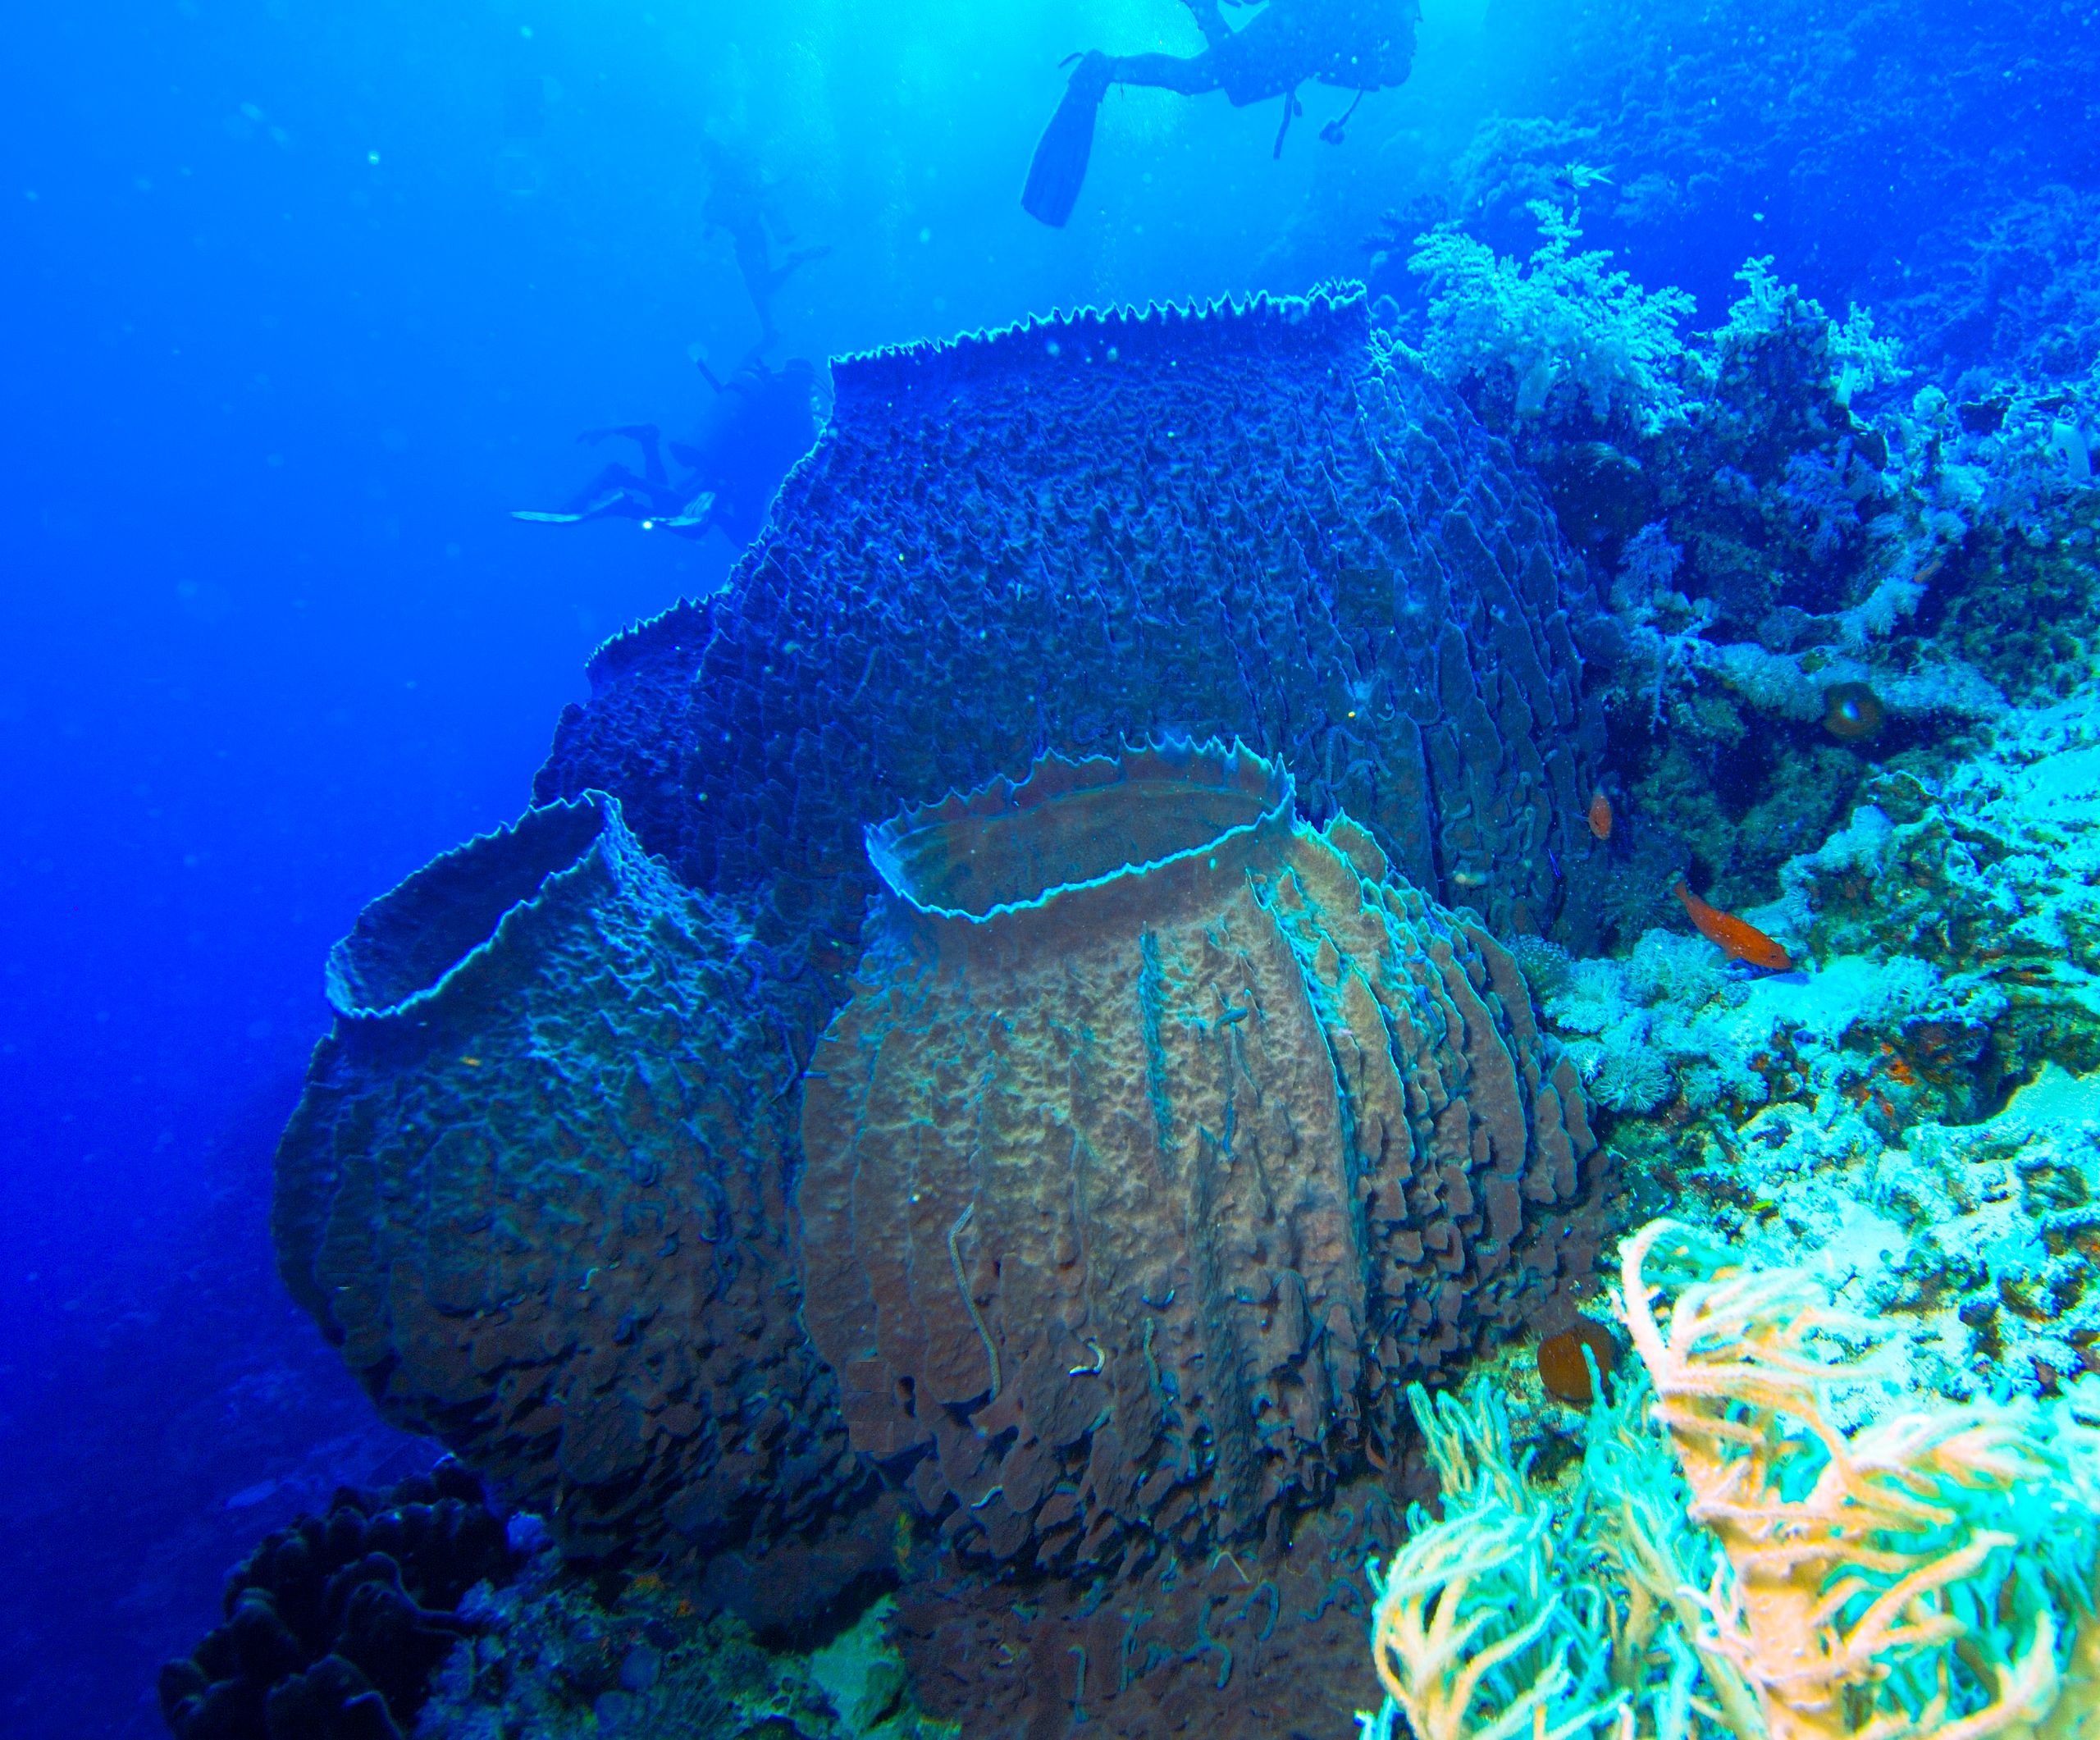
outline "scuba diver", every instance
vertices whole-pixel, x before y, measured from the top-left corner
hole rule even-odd
[[[1226,22],[1219,0],[1185,0],[1207,43],[1203,53],[1189,58],[1157,53],[1116,57],[1094,49],[1080,57],[1063,99],[1037,147],[1022,198],[1025,210],[1047,225],[1062,228],[1071,216],[1084,180],[1099,104],[1112,84],[1141,85],[1195,96],[1222,89],[1235,108],[1281,94],[1285,103],[1274,152],[1280,158],[1292,118],[1303,112],[1296,91],[1308,80],[1358,94],[1347,112],[1321,129],[1323,140],[1339,144],[1363,94],[1404,84],[1411,68],[1419,0],[1271,0],[1237,30]],[[1258,0],[1224,0],[1235,7],[1256,5]]]
[[[618,437],[635,442],[642,464],[640,472],[618,460],[609,462],[561,512],[515,510],[512,517],[529,522],[564,524],[606,518],[628,518],[697,540],[718,529],[736,546],[755,537],[780,482],[815,440],[821,411],[817,372],[810,363],[797,358],[774,371],[754,350],[725,383],[698,363],[714,392],[691,441],[664,442],[656,425],[644,424],[587,431],[578,439],[592,445]],[[665,464],[665,448],[682,473],[673,480]]]
[[[703,135],[700,146],[710,174],[710,188],[701,212],[709,233],[721,229],[730,236],[738,267],[761,326],[760,349],[775,343],[779,336],[772,311],[773,300],[782,286],[797,268],[829,255],[829,246],[792,247],[793,237],[777,213],[777,203],[753,159],[710,135]],[[772,245],[775,240],[789,250],[781,265],[773,264]]]

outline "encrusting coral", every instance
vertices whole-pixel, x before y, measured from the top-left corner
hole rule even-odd
[[[1815,1117],[1778,1104],[1726,1133],[1726,1144],[1754,1164],[1723,1158],[1720,1139],[1679,1145],[1682,1172],[1704,1172],[1723,1198],[1751,1190],[1788,1226],[1828,1227],[1831,1207],[1816,1199],[1842,1171],[1851,1206],[1869,1208],[1894,1223],[1888,1242],[1927,1240],[1944,1248],[1906,1256],[1905,1299],[1866,1301],[1909,1311],[1958,1304],[1970,1329],[2002,1326],[1979,1349],[1978,1380],[2027,1381],[2023,1344],[2040,1332],[2068,1346],[2030,1348],[2058,1372],[2073,1372],[2100,1318],[2076,1322],[2072,1310],[2097,1254],[2091,1200],[2100,1181],[2079,1131],[2089,1111],[2038,1117],[2038,1090],[2052,1067],[2078,1076],[2100,1063],[2100,712],[2090,696],[2007,715],[1989,747],[1942,779],[1891,771],[1869,781],[1847,826],[1783,867],[1774,921],[1818,959],[1822,1002],[1852,1030],[1794,1035],[1772,1047],[1814,1091],[1791,1096],[1773,1069],[1774,1098],[1813,1098]],[[2070,1271],[2068,1285],[2040,1274],[2049,1265]]]
[[[903,1665],[885,1635],[894,1602],[879,1600],[851,1628],[812,1651],[766,1649],[731,1614],[702,1614],[675,1584],[649,1573],[614,1585],[565,1574],[558,1551],[543,1550],[508,1587],[479,1586],[467,1593],[461,1610],[477,1628],[436,1671],[412,1740],[956,1740],[952,1727],[925,1719],[912,1703]]]
[[[2062,1740],[2100,1733],[2100,1436],[2078,1417],[2100,1399],[1897,1408],[1849,1432],[1832,1423],[1824,1398],[1865,1369],[1836,1350],[1873,1336],[1799,1271],[1744,1272],[1673,1222],[1655,1222],[1623,1247],[1622,1314],[1648,1380],[1595,1407],[1577,1490],[1550,1495],[1513,1461],[1501,1405],[1491,1394],[1413,1399],[1443,1482],[1443,1519],[1415,1513],[1416,1531],[1386,1572],[1372,1636],[1387,1704],[1364,1728],[1381,1740],[1403,1714],[1421,1740],[1500,1740],[1589,1733],[1775,1740],[1870,1736],[1875,1740]],[[1659,1315],[1657,1279],[1674,1298]]]
[[[1974,1123],[1920,1121],[1888,1139],[1882,1107],[1868,1101],[1824,1116],[1792,1100],[1767,1107],[1733,1132],[1715,1121],[1682,1135],[1673,1164],[1678,1212],[1718,1231],[1760,1265],[1810,1267],[1824,1278],[1846,1307],[1875,1317],[1887,1333],[1885,1378],[1961,1400],[2008,1391],[2043,1395],[2100,1363],[2100,1077],[2075,1077],[2050,1064],[1992,1117]]]
[[[1928,782],[1897,772],[1869,782],[1847,826],[1781,872],[1789,920],[1819,953],[1913,957],[1995,987],[2011,1003],[2003,1072],[2016,1077],[2046,1055],[2072,1068],[2100,1062],[2100,705],[2089,692],[2067,702],[2008,714],[1989,747],[1942,779]]]
[[[1804,974],[1751,978],[1731,970],[1698,939],[1651,929],[1625,957],[1573,961],[1534,939],[1517,948],[1544,1012],[1589,1087],[1639,1208],[1701,1224],[1764,1265],[1815,1267],[1849,1308],[1879,1317],[1890,1332],[1889,1360],[1952,1400],[2011,1390],[2043,1395],[2100,1361],[2100,710],[2089,696],[2007,715],[1989,747],[1941,778],[1892,770],[1872,777],[1845,825],[1780,868],[1781,898],[1755,915],[1809,966]]]

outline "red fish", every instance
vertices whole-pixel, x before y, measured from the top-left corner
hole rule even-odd
[[[1673,891],[1682,902],[1696,929],[1732,957],[1772,971],[1788,971],[1796,965],[1786,950],[1769,936],[1739,917],[1714,907],[1692,893],[1682,876],[1676,881]]]
[[[1612,833],[1614,820],[1613,807],[1606,793],[1600,788],[1595,792],[1589,806],[1586,815],[1587,825],[1594,838],[1601,842],[1609,840]]]

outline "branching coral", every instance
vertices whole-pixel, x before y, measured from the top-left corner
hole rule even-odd
[[[1740,1734],[1757,1733],[1754,1693],[1732,1660],[1716,1651],[1712,1628],[1705,1624],[1700,1591],[1725,1587],[1729,1572],[1710,1536],[1691,1525],[1685,1507],[1686,1489],[1664,1441],[1646,1425],[1646,1391],[1628,1384],[1595,1406],[1582,1474],[1600,1530],[1601,1569],[1617,1578],[1623,1599],[1606,1601],[1603,1610],[1611,1621],[1614,1683],[1637,1690],[1642,1665],[1659,1647],[1672,1665],[1667,1700],[1656,1712],[1659,1733],[1689,1733],[1693,1662],[1701,1668],[1728,1729]]]
[[[1646,1389],[1626,1386],[1595,1407],[1579,1495],[1573,1502],[1534,1483],[1513,1457],[1501,1400],[1483,1384],[1459,1400],[1413,1391],[1410,1397],[1441,1487],[1442,1521],[1414,1509],[1411,1537],[1395,1558],[1372,1621],[1373,1655],[1389,1700],[1377,1718],[1364,1718],[1365,1740],[1389,1740],[1401,1715],[1420,1740],[1502,1740],[1502,1737],[1601,1733],[1680,1740],[1709,1733],[1760,1733],[1753,1692],[1731,1661],[1714,1653],[1697,1592],[1732,1574],[1710,1537],[1687,1520],[1689,1496],[1665,1442],[1645,1423]]]
[[[1894,1414],[1847,1435],[1830,1423],[1822,1397],[1861,1373],[1831,1350],[1872,1332],[1833,1313],[1826,1296],[1800,1272],[1744,1272],[1671,1223],[1657,1222],[1628,1243],[1623,1256],[1624,1317],[1652,1388],[1628,1386],[1594,1409],[1579,1485],[1571,1496],[1547,1494],[1513,1459],[1500,1404],[1487,1392],[1414,1402],[1445,1490],[1442,1521],[1414,1513],[1415,1533],[1393,1560],[1372,1623],[1373,1653],[1389,1698],[1366,1737],[1384,1740],[1403,1715],[1422,1740],[1498,1740],[1524,1733],[1736,1739],[2058,1740],[2100,1734],[2100,1624],[2093,1611],[2100,1543],[2100,1444],[2061,1406],[2028,1404],[1938,1408]],[[1659,1317],[1652,1271],[1668,1271],[1673,1301]]]
[[[1541,1000],[1558,1031],[1584,1036],[1568,1040],[1568,1053],[1599,1103],[1614,1112],[1650,1112],[1682,1093],[1688,1108],[1701,1112],[1724,1101],[1756,1103],[1766,1097],[1767,1084],[1744,1060],[1773,1025],[1755,1026],[1751,986],[1727,975],[1725,957],[1703,939],[1657,929],[1645,934],[1628,959],[1594,958],[1573,964],[1564,984],[1545,993]]]

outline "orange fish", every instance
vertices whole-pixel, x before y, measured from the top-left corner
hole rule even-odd
[[[1587,825],[1594,838],[1601,842],[1609,840],[1614,824],[1614,812],[1609,797],[1600,788],[1594,793],[1586,813]]]
[[[1731,957],[1772,971],[1790,971],[1795,964],[1787,951],[1770,937],[1739,917],[1713,907],[1691,893],[1682,877],[1678,878],[1673,891],[1684,907],[1696,928]]]

